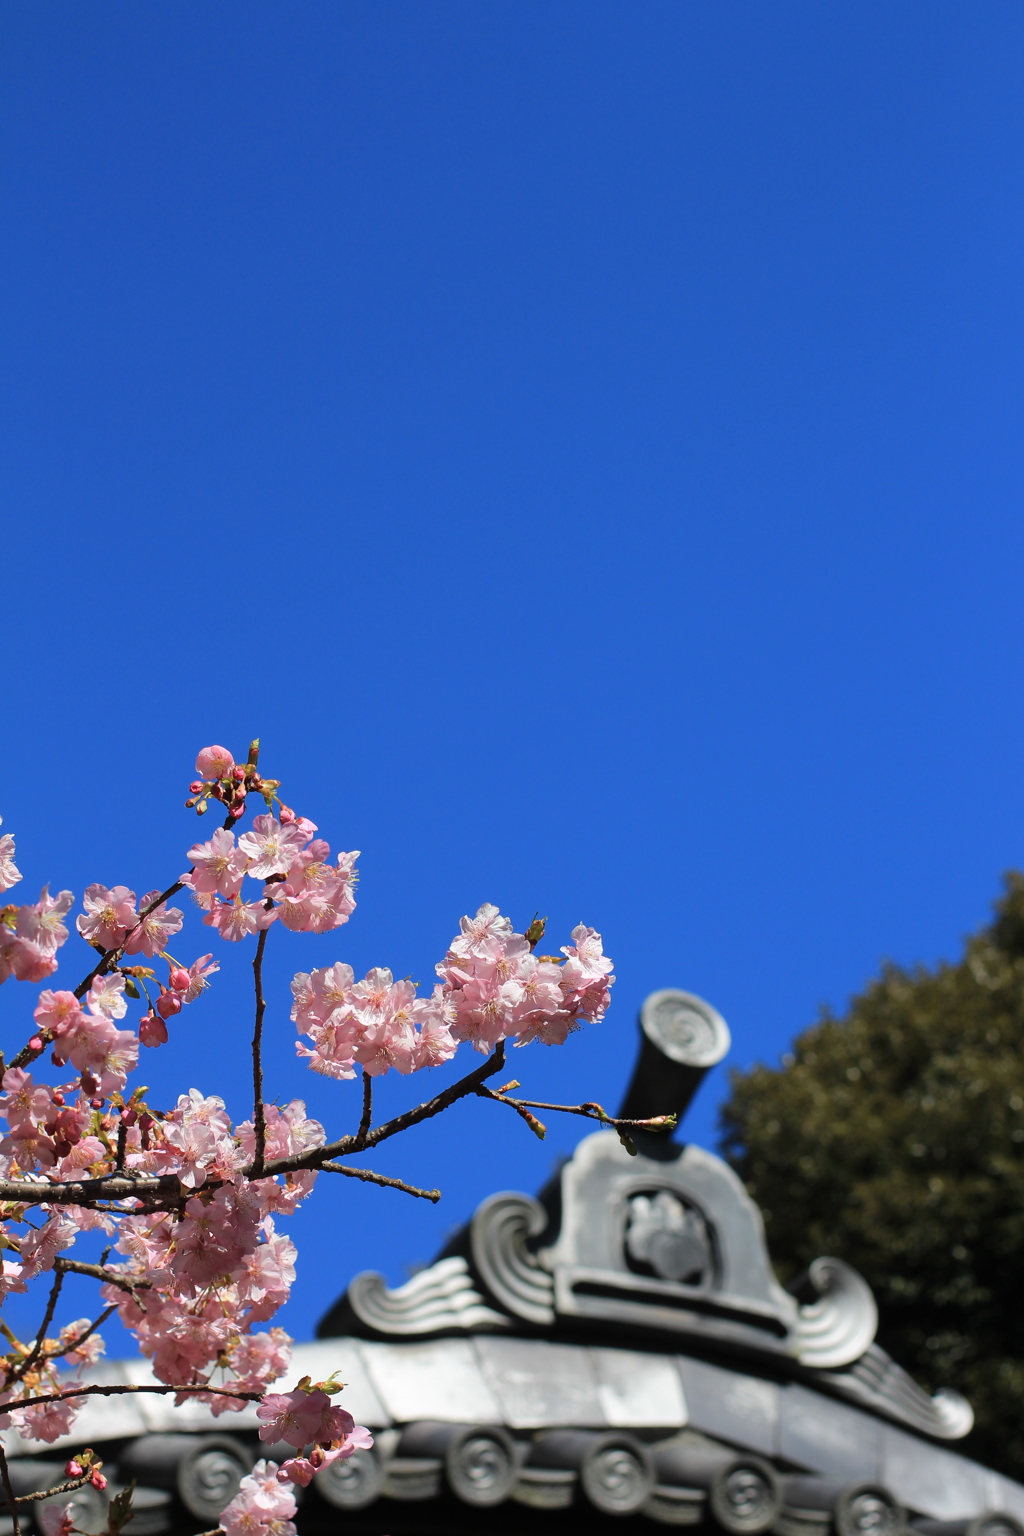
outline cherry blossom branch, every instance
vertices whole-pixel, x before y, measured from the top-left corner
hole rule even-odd
[[[16,1501],[11,1482],[7,1458],[2,1444],[0,1444],[0,1475],[5,1493],[13,1525],[13,1536],[21,1536],[21,1531]]]
[[[264,1168],[266,1131],[261,1052],[262,1030],[265,1011],[265,1001],[262,985],[262,965],[268,927],[260,930],[253,964],[255,995],[255,1019],[252,1046],[254,1100],[253,1121],[255,1144],[254,1158],[248,1175],[255,1180],[262,1177]],[[273,904],[268,900],[266,904],[270,908]]]
[[[46,1332],[52,1321],[63,1282],[65,1271],[57,1270],[54,1280],[43,1319],[30,1352],[20,1365],[14,1368],[7,1379],[7,1386],[22,1380],[39,1359],[43,1351]]]
[[[504,1040],[500,1040],[493,1053],[472,1072],[431,1099],[369,1131],[365,1138],[346,1136],[337,1141],[291,1157],[276,1159],[266,1164],[264,1171],[265,1177],[320,1168],[326,1160],[342,1155],[365,1150],[442,1112],[461,1099],[473,1093],[478,1086],[504,1066]]]
[[[383,1175],[370,1170],[357,1168],[332,1162],[322,1164],[323,1171],[342,1174],[370,1183],[400,1190],[414,1196],[426,1199],[436,1204],[441,1198],[440,1189],[427,1190],[411,1185],[401,1180]]]
[[[263,1396],[263,1392],[234,1390],[210,1385],[159,1385],[155,1384],[107,1385],[86,1384],[69,1390],[18,1400],[5,1405],[7,1411],[15,1410],[98,1395],[103,1396],[113,1396],[140,1393],[165,1394],[169,1393],[198,1394],[209,1393],[218,1397],[226,1397],[245,1402],[259,1402]]]
[[[15,1499],[15,1504],[26,1504],[39,1501],[64,1494],[79,1489],[92,1479],[93,1469],[84,1473],[80,1477],[68,1480],[58,1485],[45,1488],[32,1493],[19,1496]]]
[[[372,1118],[372,1076],[363,1068],[363,1098],[361,1119],[353,1147],[354,1151],[362,1150],[365,1145],[367,1135],[370,1129]]]
[[[108,1283],[128,1292],[134,1292],[139,1289],[152,1289],[152,1282],[148,1280],[131,1278],[117,1271],[108,1270],[103,1265],[95,1265],[82,1261],[69,1260],[58,1256],[53,1266],[63,1272],[79,1274]]]
[[[666,1115],[643,1119],[632,1119],[613,1117],[607,1114],[599,1104],[591,1102],[573,1106],[512,1098],[500,1090],[494,1090],[481,1086],[474,1091],[479,1095],[506,1104],[518,1110],[533,1109],[575,1115],[600,1122],[617,1130],[626,1129],[646,1130],[657,1133],[674,1129],[678,1116]]]

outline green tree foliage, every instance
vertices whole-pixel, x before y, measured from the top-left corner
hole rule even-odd
[[[793,1279],[819,1254],[839,1256],[858,1268],[874,1289],[880,1310],[879,1342],[929,1390],[948,1385],[966,1393],[976,1411],[976,1430],[957,1447],[1010,1474],[1024,1477],[1024,875],[1010,874],[992,924],[970,939],[959,963],[906,970],[890,964],[840,1019],[828,1014],[798,1037],[780,1070],[762,1066],[733,1074],[731,1096],[722,1113],[723,1150],[763,1211],[772,1258],[782,1281]]]

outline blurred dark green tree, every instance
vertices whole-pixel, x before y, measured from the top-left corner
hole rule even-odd
[[[1010,873],[992,923],[968,940],[960,962],[910,970],[889,964],[840,1019],[828,1013],[800,1035],[779,1069],[759,1065],[732,1074],[731,1095],[722,1112],[722,1149],[763,1211],[770,1251],[781,1280],[791,1280],[821,1253],[844,1258],[860,1271],[874,1289],[880,1312],[879,1342],[929,1390],[948,1385],[966,1394],[976,1410],[975,1430],[955,1447],[1019,1478],[1024,1476],[1024,874]]]

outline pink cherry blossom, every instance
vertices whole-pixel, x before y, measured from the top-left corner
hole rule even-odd
[[[95,977],[86,998],[87,1007],[92,1015],[101,1016],[110,1021],[124,1017],[127,1011],[127,1002],[124,995],[126,986],[125,978],[119,974]]]
[[[23,1126],[34,1130],[37,1122],[46,1118],[50,1113],[53,1103],[52,1091],[47,1085],[34,1083],[32,1075],[19,1068],[8,1068],[2,1079],[3,1093],[0,1097],[0,1115],[7,1119],[12,1129]]]
[[[61,1328],[59,1338],[65,1350],[65,1358],[70,1365],[77,1366],[93,1365],[105,1353],[105,1344],[103,1338],[97,1333],[91,1333],[88,1338],[83,1338],[89,1331],[91,1324],[90,1319],[82,1318]]]
[[[48,1030],[55,1036],[60,1036],[79,1023],[82,1016],[82,1007],[72,992],[44,990],[40,995],[38,1004],[34,1011],[33,1016],[40,1029]]]
[[[215,894],[231,899],[240,891],[248,863],[248,855],[236,845],[234,833],[219,827],[208,842],[195,844],[189,849],[188,857],[193,867],[192,875],[181,877],[195,892]]]
[[[0,892],[6,891],[19,881],[22,877],[14,862],[15,852],[15,838],[10,834],[3,834],[0,838]]]
[[[259,1436],[264,1442],[273,1443],[283,1440],[299,1449],[312,1442],[329,1444],[350,1434],[354,1428],[354,1421],[347,1411],[331,1404],[329,1396],[321,1389],[303,1390],[299,1388],[286,1394],[266,1394],[255,1412],[260,1422]]]
[[[352,1431],[328,1450],[321,1445],[314,1445],[308,1456],[286,1459],[276,1474],[280,1482],[288,1481],[303,1487],[308,1486],[315,1474],[336,1460],[349,1458],[359,1449],[370,1449],[374,1442],[371,1432],[362,1426],[353,1426]]]
[[[186,1004],[194,1001],[209,987],[208,976],[219,971],[220,967],[215,963],[211,963],[213,958],[210,952],[198,958],[188,969],[189,985],[183,995],[183,999]]]
[[[109,889],[99,883],[87,887],[83,900],[85,911],[76,921],[77,929],[86,940],[104,951],[118,948],[127,934],[137,923],[134,892],[120,885]]]
[[[125,947],[126,954],[142,953],[149,957],[153,957],[161,953],[167,946],[168,940],[182,928],[183,914],[178,908],[169,908],[164,902],[148,913],[129,934]],[[158,890],[149,892],[142,898],[141,907],[143,911],[162,894]]]
[[[273,815],[265,814],[254,818],[252,830],[240,836],[237,847],[249,858],[248,872],[253,878],[264,879],[272,875],[284,875],[306,841],[306,836],[295,823],[284,828]]]
[[[204,780],[215,781],[225,778],[234,769],[234,760],[231,754],[226,748],[215,745],[201,749],[196,760],[196,771]]]
[[[29,1231],[21,1240],[21,1278],[31,1279],[40,1273],[51,1269],[58,1252],[73,1244],[79,1228],[73,1217],[65,1211],[49,1217],[41,1228]]]
[[[36,1518],[44,1536],[71,1536],[75,1514],[75,1504],[73,1499],[64,1503],[44,1504]]]
[[[72,891],[64,890],[54,897],[49,896],[49,887],[44,885],[37,903],[19,908],[16,931],[21,938],[37,947],[42,954],[52,957],[68,938],[68,930],[63,921],[74,902]]]
[[[262,902],[243,903],[237,897],[231,902],[216,902],[204,916],[203,920],[205,924],[216,927],[222,938],[234,942],[239,941],[269,926],[277,916],[277,909],[266,910]]]
[[[278,1482],[276,1475],[278,1468],[274,1461],[259,1460],[250,1474],[242,1479],[238,1493],[220,1514],[220,1525],[226,1536],[295,1536],[294,1518],[297,1508],[295,1498],[286,1485]]]

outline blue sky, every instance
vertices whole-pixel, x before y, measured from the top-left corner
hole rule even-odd
[[[905,963],[954,955],[1024,851],[1022,811],[1021,204],[1024,15],[1016,4],[503,3],[49,3],[7,5],[0,53],[3,204],[0,293],[5,742],[0,810],[17,837],[26,890],[122,881],[141,893],[179,873],[196,826],[181,805],[198,746],[263,736],[265,765],[337,848],[362,848],[360,906],[347,928],[324,940],[271,934],[268,1066],[273,1093],[303,1095],[332,1131],[355,1122],[355,1088],[315,1081],[295,1063],[286,984],[293,971],[341,958],[428,981],[460,915],[491,899],[521,923],[545,911],[555,945],[581,917],[603,931],[619,976],[609,1017],[559,1050],[521,1052],[515,1072],[537,1098],[617,1100],[633,1060],[636,1007],[650,989],[681,984],[714,1001],[733,1027],[733,1063],[775,1059],[824,1001],[839,1009],[889,955]],[[301,1274],[284,1322],[302,1338],[354,1270],[375,1266],[397,1282],[495,1187],[534,1189],[579,1136],[579,1123],[553,1121],[545,1145],[493,1106],[475,1104],[391,1144],[377,1166],[446,1191],[436,1210],[390,1192],[326,1186],[290,1228],[301,1245]],[[247,955],[229,952],[216,987],[143,1064],[156,1098],[194,1083],[246,1112]],[[5,1048],[23,1040],[34,990],[8,983],[0,997]],[[687,1131],[713,1143],[722,1071],[705,1086]],[[387,1080],[383,1105],[409,1103],[423,1083]],[[60,975],[71,984],[87,956],[69,943]]]

